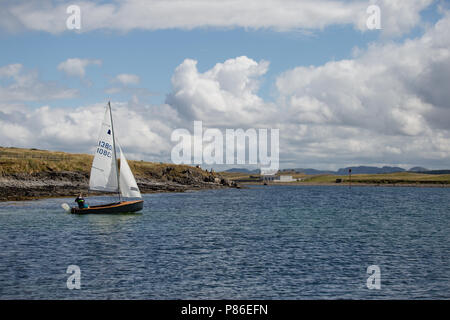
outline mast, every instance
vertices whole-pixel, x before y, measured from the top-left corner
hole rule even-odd
[[[112,112],[110,102],[109,100],[108,103],[110,113],[111,123],[112,135],[114,154],[115,160],[116,176],[117,174],[118,191],[119,201],[122,201],[121,197],[120,188],[120,181],[119,170],[118,166],[116,150],[115,143],[114,131],[113,124]]]

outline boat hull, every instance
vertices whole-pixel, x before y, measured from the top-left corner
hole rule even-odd
[[[143,200],[137,200],[133,201],[124,201],[113,203],[103,205],[91,206],[87,208],[79,209],[81,208],[72,208],[70,213],[79,214],[113,214],[128,213],[137,212],[143,209]]]

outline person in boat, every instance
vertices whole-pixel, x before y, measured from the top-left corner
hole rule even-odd
[[[78,205],[80,209],[86,208],[90,207],[85,203],[84,197],[83,199],[82,193],[80,193],[75,200],[75,201]]]

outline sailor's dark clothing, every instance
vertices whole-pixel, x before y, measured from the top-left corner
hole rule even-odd
[[[84,198],[83,198],[79,196],[75,199],[75,201],[78,205],[80,209],[87,208],[88,208],[87,204],[85,202]]]

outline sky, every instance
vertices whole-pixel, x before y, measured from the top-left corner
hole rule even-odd
[[[450,3],[438,0],[358,1],[327,0],[165,1],[12,1],[0,1],[0,145],[92,154],[106,103],[111,100],[117,136],[129,159],[171,162],[171,150],[177,144],[170,138],[175,129],[185,128],[193,132],[193,121],[203,121],[203,128],[234,129],[279,129],[280,168],[301,168],[334,169],[354,165],[400,166],[406,168],[421,166],[431,169],[450,168],[450,98]],[[366,11],[371,4],[380,7],[380,29],[368,29],[367,22],[372,13]],[[80,7],[80,29],[68,29],[69,5]],[[228,167],[211,165],[221,170]]]

